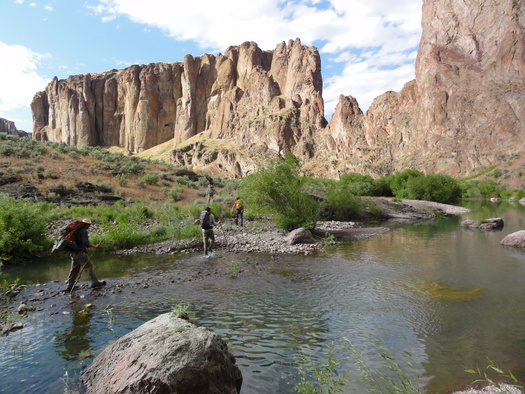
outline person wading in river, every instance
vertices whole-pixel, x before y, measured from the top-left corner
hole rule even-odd
[[[208,252],[212,253],[215,241],[214,230],[214,226],[221,224],[220,219],[217,223],[214,216],[211,212],[211,207],[206,207],[204,211],[200,214],[200,224],[202,231],[204,247],[204,255],[207,256]]]
[[[92,223],[90,219],[82,219],[83,226],[74,234],[74,241],[77,250],[70,251],[71,261],[71,267],[68,278],[66,292],[71,292],[73,289],[81,274],[84,270],[88,272],[91,280],[91,288],[99,288],[107,283],[104,281],[99,281],[95,275],[91,261],[87,251],[88,247],[98,248],[101,244],[94,245],[90,244],[89,239],[88,231]]]

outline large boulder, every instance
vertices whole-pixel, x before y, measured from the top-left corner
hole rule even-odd
[[[104,349],[82,373],[81,377],[87,387],[86,393],[160,393],[197,394],[201,393],[214,394],[240,393],[242,381],[242,374],[235,363],[235,359],[220,336],[207,328],[197,327],[185,320],[178,318],[172,313],[166,313],[140,326]]]
[[[308,229],[304,228],[299,228],[292,231],[287,235],[286,240],[289,245],[293,245],[301,243],[311,244],[316,242],[312,234]]]
[[[500,243],[505,246],[509,246],[521,248],[525,248],[525,230],[521,230],[510,234],[505,237],[504,238]]]

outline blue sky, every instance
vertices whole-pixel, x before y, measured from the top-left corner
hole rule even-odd
[[[32,131],[30,104],[35,93],[44,89],[54,76],[65,80],[69,75],[91,73],[124,68],[134,64],[183,61],[185,54],[197,56],[207,53],[218,54],[231,45],[238,45],[245,41],[255,41],[262,49],[271,50],[280,42],[299,37],[304,45],[315,45],[321,54],[324,85],[325,114],[328,118],[334,111],[340,94],[355,96],[364,112],[375,97],[389,90],[399,91],[405,83],[414,78],[414,65],[421,32],[421,0],[192,0],[1,0],[0,8],[0,117],[15,121],[17,129]]]

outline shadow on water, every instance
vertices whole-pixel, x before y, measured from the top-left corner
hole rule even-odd
[[[464,372],[465,368],[485,367],[487,356],[524,378],[525,352],[525,252],[499,246],[500,240],[509,233],[525,228],[522,206],[489,203],[476,206],[473,212],[463,216],[399,226],[381,237],[343,242],[315,256],[272,256],[261,254],[219,254],[207,260],[196,254],[121,257],[97,255],[93,259],[97,274],[109,282],[100,292],[84,287],[71,297],[57,292],[67,276],[69,261],[67,254],[34,266],[10,268],[7,274],[20,277],[24,283],[47,283],[41,286],[30,286],[19,299],[48,299],[38,303],[36,311],[23,318],[24,328],[0,339],[0,392],[62,392],[66,385],[74,385],[76,376],[105,346],[146,321],[171,310],[177,304],[189,305],[190,318],[196,325],[209,327],[225,338],[241,369],[244,379],[242,393],[292,393],[301,378],[298,357],[305,356],[319,365],[326,362],[329,345],[333,347],[333,357],[340,361],[339,370],[350,373],[344,392],[367,392],[368,386],[359,380],[359,374],[345,338],[357,348],[370,367],[388,373],[383,360],[374,353],[372,342],[379,338],[401,361],[408,351],[414,359],[414,368],[423,392],[447,392],[471,383],[472,377]],[[461,229],[459,224],[462,219],[478,219],[498,216],[506,220],[503,231],[487,233]],[[233,278],[228,264],[235,259],[239,264],[239,273]]]

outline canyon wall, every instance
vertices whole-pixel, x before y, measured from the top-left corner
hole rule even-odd
[[[387,92],[375,99],[365,115],[354,98],[342,95],[328,126],[324,118],[320,56],[315,47],[304,46],[297,40],[279,44],[273,51],[263,51],[250,42],[228,48],[223,54],[194,57],[187,55],[182,63],[159,63],[53,80],[44,92],[37,93],[32,104],[34,122],[33,137],[40,140],[61,141],[79,146],[83,145],[120,146],[128,153],[139,153],[163,143],[169,144],[172,162],[232,175],[243,175],[252,171],[267,157],[292,152],[302,159],[309,173],[334,177],[343,172],[356,172],[379,176],[409,168],[466,177],[491,165],[500,165],[523,154],[525,110],[523,99],[525,88],[525,2],[513,0],[488,1],[423,0],[422,19],[423,30],[416,62],[416,79],[406,83],[401,92]]]
[[[267,154],[278,155],[290,151],[305,159],[312,157],[314,152],[313,135],[325,125],[319,54],[315,48],[303,46],[298,39],[277,45],[275,51],[262,51],[253,41],[230,47],[223,54],[194,57],[187,55],[182,63],[159,63],[94,74],[72,76],[64,80],[53,79],[44,92],[36,93],[32,103],[34,123],[33,136],[40,141],[61,141],[78,146],[84,145],[119,146],[129,153],[138,153],[168,141],[173,141],[173,159],[182,164],[201,166],[220,159],[223,170],[240,174],[241,169],[255,169],[257,161]],[[214,150],[207,141],[222,141],[221,150]]]
[[[352,97],[341,96],[336,110],[324,134],[324,142],[319,148],[319,154],[337,172],[351,171],[379,175],[411,167],[428,172],[441,172],[456,176],[465,176],[492,165],[500,165],[510,158],[522,155],[524,148],[524,135],[525,107],[523,100],[525,89],[525,2],[512,0],[488,1],[423,0],[423,30],[416,63],[416,79],[406,84],[399,93],[388,92],[375,99],[365,116]]]
[[[13,135],[22,137],[27,136],[30,134],[22,130],[18,130],[16,127],[14,122],[0,117],[0,133],[5,133],[9,135]]]

